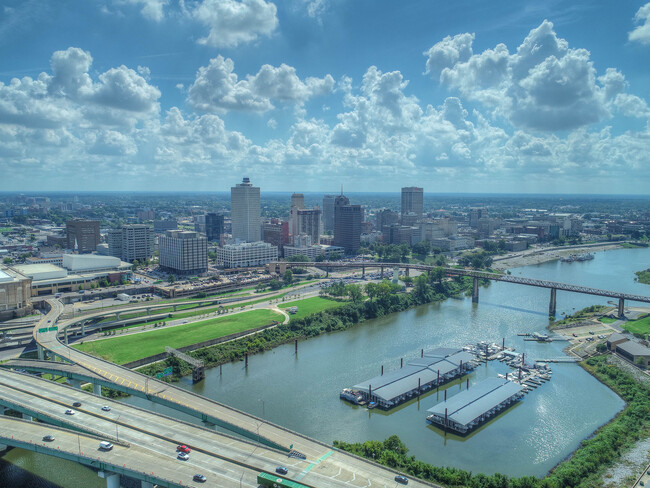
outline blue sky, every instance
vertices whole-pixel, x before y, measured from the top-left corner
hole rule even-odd
[[[495,1],[491,2],[415,0],[407,2],[376,0],[86,0],[49,2],[5,0],[0,8],[0,190],[226,190],[246,176],[266,191],[335,191],[342,185],[351,191],[399,191],[400,186],[423,186],[427,192],[646,193],[650,179],[650,3],[626,1],[548,2]]]

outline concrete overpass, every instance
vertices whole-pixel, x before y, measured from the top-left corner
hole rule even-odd
[[[388,469],[331,448],[316,459],[288,457],[286,452],[262,446],[258,443],[235,437],[227,434],[135,407],[36,377],[0,369],[0,405],[18,411],[28,418],[36,418],[46,423],[34,423],[39,429],[30,438],[33,444],[49,447],[49,443],[41,442],[42,436],[55,432],[56,444],[69,433],[73,434],[73,452],[66,451],[67,455],[86,456],[89,451],[96,452],[99,440],[109,440],[116,444],[115,452],[129,451],[132,458],[125,466],[136,473],[123,473],[148,483],[153,475],[164,479],[157,468],[170,463],[185,467],[190,463],[195,471],[180,480],[182,486],[191,485],[191,476],[197,472],[205,474],[212,483],[208,486],[230,486],[233,481],[239,482],[242,475],[256,485],[253,477],[261,471],[273,473],[276,466],[283,465],[290,469],[287,478],[296,480],[309,487],[332,488],[375,486],[386,488],[393,488],[395,473]],[[186,443],[192,450],[189,462],[175,460],[175,446]],[[95,439],[90,448],[77,444],[76,435],[84,431],[83,438]],[[81,406],[73,407],[76,415],[67,415],[63,412],[75,402],[81,402]],[[104,464],[113,460],[110,453],[99,453]],[[151,456],[142,454],[142,449],[154,452],[156,463],[150,464]],[[420,488],[431,486],[414,480],[411,485]],[[122,473],[112,467],[104,467],[106,471]],[[19,432],[23,430],[20,425],[11,429]],[[138,476],[141,471],[147,474],[147,479]],[[11,443],[6,435],[0,442]],[[109,411],[101,410],[104,405],[111,407]],[[20,447],[24,447],[27,439],[23,438]]]
[[[446,276],[467,276],[473,278],[472,302],[478,303],[479,297],[479,280],[483,279],[524,285],[550,289],[549,315],[556,315],[556,294],[557,290],[573,292],[618,299],[618,316],[622,317],[624,313],[624,304],[625,300],[650,303],[650,297],[646,296],[593,288],[559,282],[555,282],[473,270],[461,268],[441,267]],[[361,269],[364,276],[366,268],[380,269],[383,275],[384,269],[404,269],[407,275],[411,269],[426,272],[440,267],[420,264],[365,262],[330,262],[312,263],[318,267],[326,270],[328,276],[331,269]],[[286,262],[274,262],[267,265],[270,272],[277,272],[281,273],[293,267],[304,267],[306,263]]]
[[[50,426],[40,423],[0,416],[0,442],[6,446],[16,447],[80,463],[98,470],[98,475],[106,480],[106,488],[119,488],[119,474],[140,480],[142,488],[152,488],[156,485],[162,487],[197,487],[202,485],[193,481],[193,475],[201,471],[196,464],[186,464],[171,458],[163,462],[159,453],[141,446],[133,445],[127,447],[116,444],[111,451],[99,451],[99,438]],[[210,476],[213,482],[223,487],[234,488],[242,487],[253,488],[257,486],[255,473],[250,470],[245,471],[240,469],[241,473],[236,479],[221,476],[216,473],[203,470],[206,476]],[[48,442],[42,440],[44,435],[54,435],[56,441]]]

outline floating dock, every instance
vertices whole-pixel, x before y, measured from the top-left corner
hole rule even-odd
[[[460,349],[450,348],[437,348],[429,351],[423,351],[421,358],[409,361],[401,368],[373,378],[354,386],[353,390],[361,394],[364,401],[370,405],[372,402],[382,409],[389,409],[420,395],[420,394],[456,378],[460,377],[466,372],[474,368],[474,355]]]
[[[429,410],[428,421],[444,429],[463,435],[467,434],[472,430],[522,398],[525,389],[520,385],[504,379],[494,378],[488,378],[469,389],[459,393],[447,400],[439,403]]]

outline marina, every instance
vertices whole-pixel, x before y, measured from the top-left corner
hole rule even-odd
[[[594,254],[590,253],[584,253],[582,254],[572,254],[566,257],[561,258],[561,261],[566,263],[577,262],[592,260],[594,259]]]
[[[376,406],[387,410],[418,396],[423,393],[450,381],[461,377],[476,366],[473,355],[460,349],[442,347],[428,351],[421,350],[421,358],[408,361],[405,366],[402,360],[400,369],[383,374],[383,365],[382,374],[356,385],[351,389],[345,389],[341,392],[340,397],[357,404],[365,401],[369,408]],[[351,391],[359,392],[360,401],[354,400],[354,395],[349,395]]]
[[[474,386],[453,396],[449,399],[439,403],[428,411],[427,421],[441,428],[461,435],[465,435],[522,398],[524,394],[524,386],[511,381],[499,378],[487,378]]]

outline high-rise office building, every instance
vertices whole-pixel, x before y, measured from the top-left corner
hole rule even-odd
[[[399,219],[399,215],[398,213],[388,209],[384,209],[376,212],[376,229],[383,232],[383,227],[398,223]]]
[[[208,268],[207,243],[207,238],[196,232],[188,231],[170,230],[172,231],[166,231],[165,235],[159,238],[159,261],[161,266],[171,271],[183,274],[192,274],[205,272]]]
[[[304,209],[305,207],[304,198],[304,194],[300,193],[293,193],[291,197],[291,207],[295,207],[299,209]]]
[[[293,193],[291,197],[290,215],[289,222],[289,231],[292,236],[296,236],[299,232],[298,227],[298,211],[305,208],[304,203],[304,194],[300,193]]]
[[[401,212],[402,216],[413,213],[420,217],[423,215],[423,188],[415,187],[403,187],[401,190]]]
[[[285,221],[281,221],[278,219],[272,219],[271,222],[267,222],[263,224],[263,241],[271,244],[277,247],[280,256],[283,256],[283,250],[284,246],[289,244],[289,223]]]
[[[107,235],[108,253],[111,256],[117,257],[124,261],[131,262],[135,260],[145,260],[149,259],[153,256],[154,248],[154,239],[152,229],[148,225],[142,224],[123,225],[120,229],[113,229],[109,230]]]
[[[224,232],[224,216],[221,214],[213,213],[209,213],[205,215],[205,231],[208,241],[212,242],[216,241],[220,241],[221,236]]]
[[[95,251],[100,241],[100,234],[99,221],[93,220],[70,220],[66,222],[67,248],[76,250],[80,253],[89,253]]]
[[[325,232],[330,231],[334,231],[334,208],[336,196],[334,195],[324,195],[323,200],[323,208],[322,213],[323,229]]]
[[[479,219],[488,217],[488,209],[483,207],[471,207],[470,210],[469,223],[471,228],[478,228],[479,223]]]
[[[260,241],[261,233],[260,188],[252,185],[248,177],[244,177],[242,183],[231,188],[231,204],[232,226],[232,234],[233,238],[248,242],[255,242]]]
[[[339,246],[344,248],[346,253],[353,254],[360,248],[361,224],[363,218],[362,213],[362,209],[360,205],[350,205],[348,198],[342,195],[336,197],[335,201],[334,226],[334,245]]]
[[[152,229],[147,225],[137,225],[125,225],[122,229],[122,260],[129,262],[136,260],[144,260],[149,259],[153,256],[154,250],[154,239]]]
[[[310,209],[297,210],[297,230],[294,237],[302,234],[310,235],[312,244],[319,244],[320,236],[320,222],[321,210],[317,207]]]

